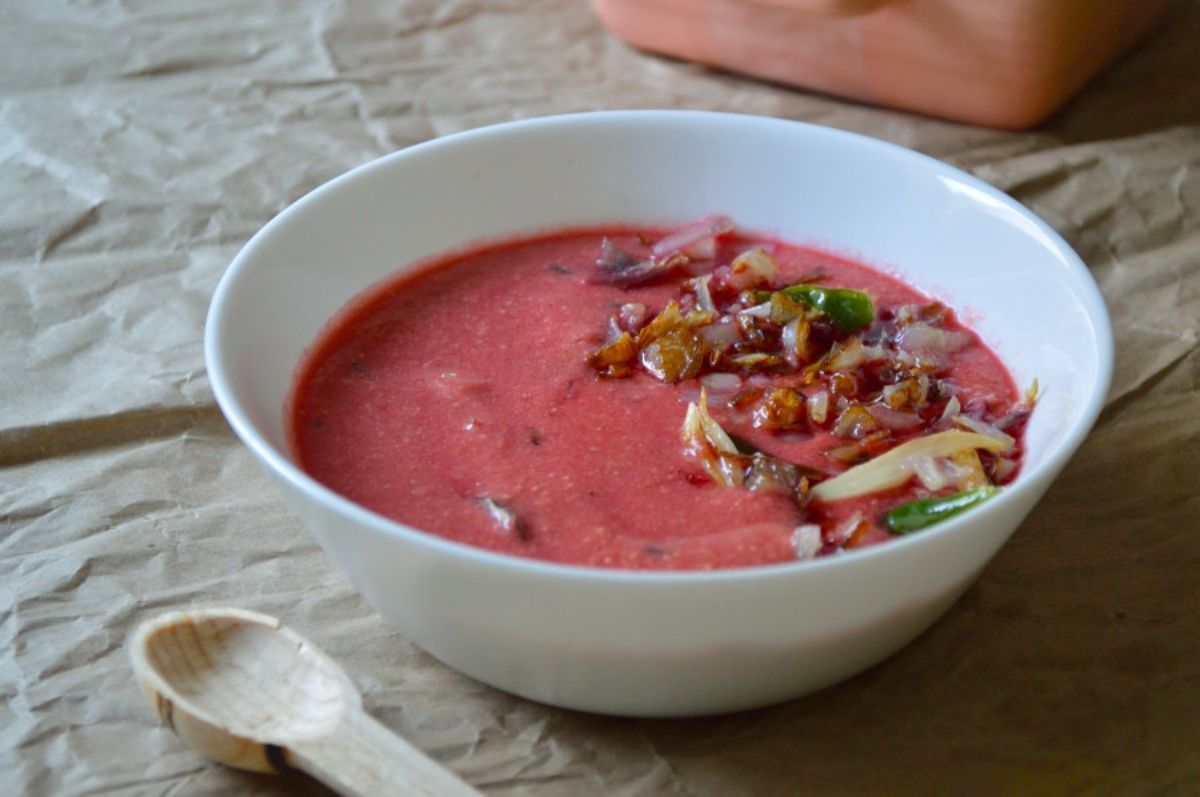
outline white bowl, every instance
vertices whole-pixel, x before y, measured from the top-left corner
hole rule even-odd
[[[858,673],[912,640],[952,604],[1024,518],[1085,437],[1103,404],[1112,368],[1111,328],[1101,295],[1082,262],[1051,229],[1010,198],[956,169],[899,147],[844,132],[775,119],[696,112],[634,111],[570,115],[505,124],[438,139],[368,163],[312,192],[275,218],[244,247],[218,286],[206,327],[207,366],[214,393],[230,424],[279,485],[287,502],[364,597],[417,644],[449,665],[490,685],[546,703],[597,712],[647,716],[695,715],[749,708],[799,696]],[[354,295],[412,262],[480,240],[602,222],[681,224],[714,212],[730,214],[742,227],[857,255],[954,305],[1010,367],[1020,387],[1038,377],[1043,395],[1027,429],[1024,467],[1013,485],[987,504],[929,530],[865,550],[811,562],[712,572],[622,572],[529,561],[463,546],[394,522],[336,495],[297,469],[285,445],[283,406],[297,363],[326,321]]]

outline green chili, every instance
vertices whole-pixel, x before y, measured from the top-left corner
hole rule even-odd
[[[917,531],[957,514],[986,500],[999,492],[999,488],[992,486],[983,486],[943,497],[920,499],[894,507],[884,517],[885,524],[892,533],[899,535]]]
[[[794,301],[803,303],[826,314],[844,331],[854,331],[869,325],[874,319],[874,311],[871,297],[865,292],[842,288],[829,288],[806,283],[800,283],[783,288],[778,291]],[[754,296],[755,300],[761,302],[769,300],[771,293],[767,291],[755,291]]]

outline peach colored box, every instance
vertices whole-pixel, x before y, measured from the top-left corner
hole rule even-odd
[[[1039,123],[1152,27],[1173,0],[592,0],[602,20],[610,30],[636,47],[810,89],[961,121],[1003,128],[1025,128]]]

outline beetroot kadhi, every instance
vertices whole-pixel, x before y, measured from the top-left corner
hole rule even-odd
[[[290,443],[299,466],[321,483],[371,510],[421,530],[476,547],[551,562],[620,569],[699,570],[774,564],[839,554],[916,532],[990,498],[1014,478],[1022,460],[1021,436],[1037,390],[1021,393],[996,355],[943,304],[890,276],[844,257],[739,231],[728,217],[713,216],[674,230],[621,227],[570,230],[486,246],[440,258],[366,291],[327,325],[300,365],[289,403]]]

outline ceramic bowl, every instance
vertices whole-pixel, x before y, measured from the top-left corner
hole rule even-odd
[[[845,132],[775,119],[699,112],[633,111],[569,115],[504,124],[441,138],[370,162],[313,191],[272,220],[242,249],[217,288],[206,328],[207,366],[215,396],[230,424],[281,489],[285,500],[365,599],[420,647],[460,672],[512,693],[559,706],[621,715],[676,716],[717,713],[774,703],[822,688],[875,664],[916,637],[956,600],[1026,516],[1083,440],[1101,409],[1111,374],[1112,333],[1102,297],[1083,263],[1049,227],[1009,197],[954,168],[903,148]],[[302,354],[330,318],[358,293],[411,263],[482,240],[606,222],[675,226],[718,211],[732,216],[744,228],[854,256],[902,278],[953,306],[1010,367],[1018,386],[1039,379],[1043,395],[1028,427],[1024,467],[1012,486],[985,505],[921,533],[857,552],[809,562],[713,572],[628,572],[542,563],[466,547],[384,518],[324,488],[295,466],[285,442],[284,402]]]

